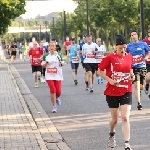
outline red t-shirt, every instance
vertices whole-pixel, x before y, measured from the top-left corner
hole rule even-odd
[[[29,51],[29,57],[31,54],[32,58],[31,61],[31,65],[36,66],[41,66],[41,61],[42,63],[41,59],[40,59],[43,53],[43,50],[39,47],[35,49],[31,48]]]
[[[99,65],[99,69],[102,71],[106,70],[106,75],[110,78],[115,80],[120,83],[118,84],[120,85],[116,86],[112,85],[108,82],[106,86],[106,90],[104,92],[105,95],[112,96],[121,96],[128,92],[132,92],[132,85],[131,81],[128,80],[129,75],[132,68],[132,56],[129,54],[124,55],[126,56],[121,56],[117,55],[114,51],[114,53],[110,54],[104,58],[103,59]]]
[[[150,48],[150,40],[147,38],[143,39],[143,41],[144,43],[145,41]],[[150,64],[150,57],[147,62],[146,60],[146,64]]]
[[[65,43],[64,41],[64,49],[67,50],[67,47],[72,44],[71,43],[70,41],[66,41]]]

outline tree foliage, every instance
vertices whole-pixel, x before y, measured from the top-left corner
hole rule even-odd
[[[0,35],[2,35],[6,32],[8,27],[11,23],[11,20],[17,18],[15,17],[19,17],[20,15],[25,13],[25,0],[0,0]]]

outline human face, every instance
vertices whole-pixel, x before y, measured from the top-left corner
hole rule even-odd
[[[136,32],[132,32],[131,35],[132,42],[136,43],[138,40],[138,34]]]
[[[148,31],[148,37],[150,37],[150,31]]]
[[[33,44],[34,49],[35,48],[37,48],[37,43],[35,41]]]
[[[87,39],[87,43],[90,44],[92,43],[92,37],[90,36],[85,39]]]
[[[53,42],[49,44],[48,50],[52,53],[54,53],[55,49],[56,51],[56,46],[55,42]]]
[[[71,43],[74,44],[75,44],[75,40],[72,40]]]
[[[123,56],[125,55],[127,45],[125,44],[121,45],[117,45],[116,48],[117,49],[116,52],[118,55]]]
[[[97,45],[99,45],[100,47],[101,43],[101,39],[99,37],[96,41]]]

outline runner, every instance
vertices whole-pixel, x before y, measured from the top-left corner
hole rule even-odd
[[[24,61],[27,61],[28,50],[28,46],[26,41],[25,44],[22,45],[22,56]]]
[[[43,43],[43,47],[42,50],[43,48],[43,53],[47,53],[46,52],[48,45],[48,41],[47,43],[45,37],[42,42]]]
[[[94,92],[93,91],[93,86],[94,76],[96,69],[96,63],[95,54],[96,50],[95,52],[96,48],[98,50],[100,50],[99,46],[95,43],[92,42],[92,38],[89,34],[87,37],[87,43],[83,45],[82,55],[85,56],[84,63],[85,70],[87,71],[88,77],[88,82],[90,93]]]
[[[150,77],[150,57],[146,62],[146,66],[147,72],[146,77],[145,81],[146,80],[145,90],[145,94],[148,95],[148,97],[150,100],[150,95],[147,94],[149,93],[149,89]],[[148,30],[148,38],[143,39],[143,41],[144,43],[145,41],[150,48],[150,30]]]
[[[97,38],[96,41],[97,44],[100,48],[100,50],[95,49],[97,50],[95,51],[96,55],[96,64],[97,62],[96,66],[96,70],[97,84],[103,83],[103,81],[104,83],[103,78],[101,78],[98,74],[98,66],[101,61],[104,57],[104,52],[105,54],[106,50],[105,46],[101,44],[101,38]]]
[[[129,54],[125,52],[126,48],[126,43],[125,39],[122,35],[118,35],[116,39],[116,51],[113,53],[109,55],[104,58],[103,59],[99,65],[99,75],[104,79],[108,81],[108,82],[106,86],[106,91],[105,89],[104,93],[106,96],[106,100],[108,104],[111,114],[111,119],[109,124],[110,126],[110,131],[109,135],[108,146],[113,149],[116,145],[115,134],[115,127],[116,127],[119,115],[118,116],[119,108],[119,104],[121,108],[122,127],[122,131],[124,138],[125,144],[124,149],[127,150],[132,150],[130,147],[129,143],[130,137],[130,125],[129,120],[130,112],[132,101],[132,83],[130,83],[134,80],[134,76],[132,68],[132,56]],[[106,73],[105,75],[105,71],[106,69]]]
[[[150,53],[150,49],[145,42],[139,41],[138,39],[138,35],[136,31],[134,29],[132,32],[131,30],[130,37],[131,35],[132,42],[127,45],[127,52],[131,54],[133,57],[133,63],[132,65],[133,71],[135,75],[134,87],[135,97],[138,103],[137,108],[139,109],[137,110],[142,110],[142,106],[140,98],[140,90],[143,90],[144,87],[143,87],[146,74],[147,73],[145,59],[146,61],[148,57],[149,59]]]
[[[15,42],[13,42],[10,48],[11,54],[11,63],[12,61],[13,63],[16,58],[17,50],[16,52],[17,48],[16,44],[13,43]]]
[[[86,88],[87,91],[89,89],[88,82],[88,75],[85,69],[84,64],[84,60],[85,56],[82,56],[82,48],[83,46],[86,42],[86,35],[84,35],[83,38],[80,43],[80,57],[82,66],[84,70],[84,77]]]
[[[20,43],[18,47],[20,59],[22,62],[22,43]]]
[[[68,52],[67,52],[69,44],[70,46],[71,44],[70,40],[69,42],[69,37],[67,37],[65,42],[64,43],[64,48],[66,56],[67,56]]]
[[[67,55],[69,59],[69,63],[71,64],[72,74],[74,82],[75,86],[76,85],[78,84],[77,77],[77,72],[79,65],[79,46],[75,43],[75,39],[73,36],[71,39],[71,45],[69,46],[67,52],[69,53]]]
[[[35,82],[35,88],[39,87],[38,86],[38,82],[37,81],[41,82],[41,68],[42,70],[41,64],[41,60],[43,52],[40,47],[37,46],[37,42],[34,42],[33,45],[33,49],[32,47],[29,51],[29,56],[31,60],[31,64],[32,68],[33,78]]]
[[[61,87],[61,82],[63,79],[62,68],[60,67],[64,64],[60,61],[62,61],[60,57],[56,51],[55,52],[56,48],[56,45],[54,41],[51,41],[48,48],[49,52],[50,53],[45,54],[43,57],[42,66],[46,68],[45,77],[47,82],[50,89],[50,94],[52,105],[53,105],[52,112],[55,113],[57,112],[56,102],[57,104],[57,105],[61,105],[61,103],[60,98],[59,98],[61,94],[61,90],[62,86]]]

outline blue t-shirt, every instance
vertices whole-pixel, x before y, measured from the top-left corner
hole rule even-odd
[[[22,50],[22,45],[19,45],[18,48],[20,50]]]
[[[78,51],[79,50],[77,45],[74,46],[70,45],[69,50],[70,55],[69,58],[69,62],[73,61],[72,60],[72,57],[77,57],[77,53],[74,51]]]
[[[138,41],[138,43],[134,43],[132,42],[127,45],[127,50],[126,48],[127,53],[130,53],[133,57],[133,62],[132,67],[135,68],[141,68],[146,67],[146,64],[144,60],[143,60],[150,49],[146,43],[141,41]]]
[[[80,51],[82,51],[82,48],[85,43],[86,42],[80,42]],[[83,60],[86,58],[81,55],[80,57],[81,61],[85,61]]]

